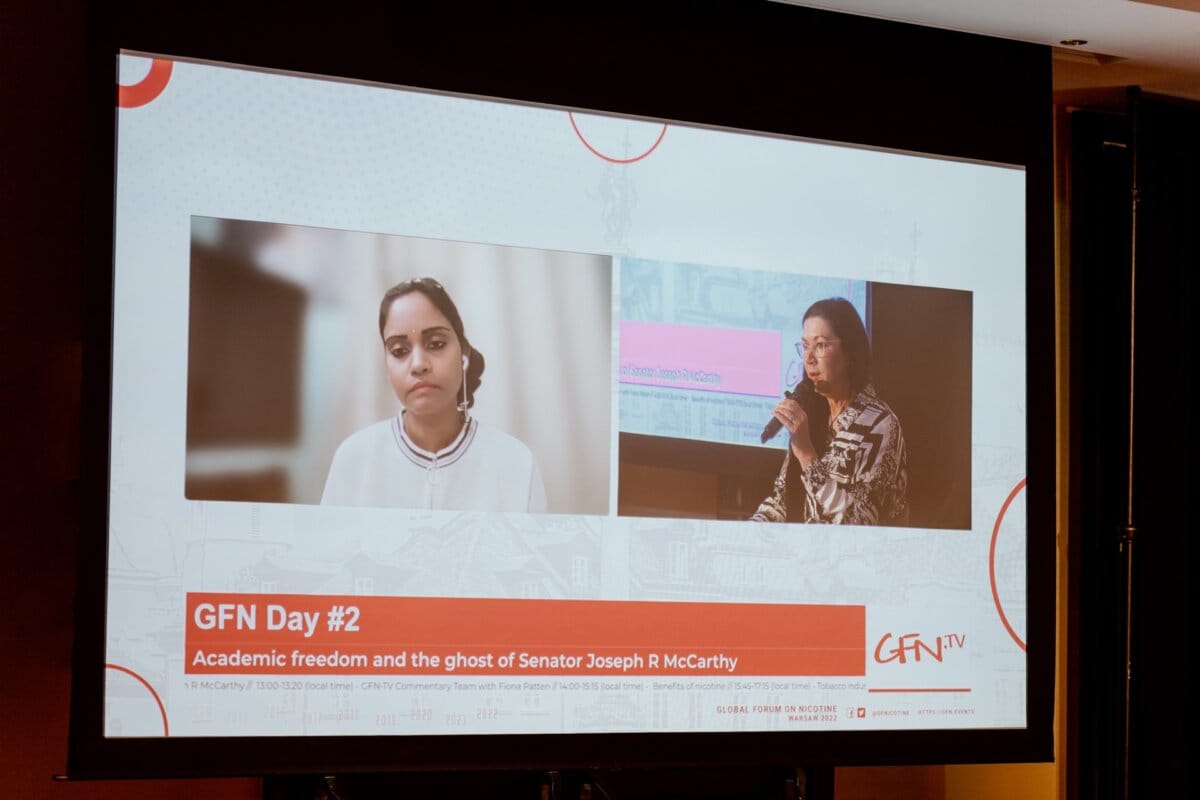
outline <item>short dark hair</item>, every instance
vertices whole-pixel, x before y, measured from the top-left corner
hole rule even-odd
[[[421,277],[407,280],[393,286],[386,291],[381,301],[379,312],[379,332],[382,340],[387,319],[391,306],[396,299],[414,292],[421,293],[446,317],[459,341],[462,351],[468,358],[465,381],[468,408],[473,406],[475,393],[481,385],[481,378],[485,365],[485,360],[481,353],[471,345],[465,335],[462,319],[455,304],[443,286],[433,278]]]
[[[810,306],[805,313],[802,321],[806,321],[811,317],[820,317],[828,322],[845,350],[849,366],[849,378],[851,390],[856,393],[862,390],[871,380],[871,352],[869,340],[865,327],[855,307],[846,298],[834,297],[817,301]]]

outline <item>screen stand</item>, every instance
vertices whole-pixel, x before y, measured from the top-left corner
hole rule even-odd
[[[691,798],[707,800],[833,800],[833,767],[711,767],[647,769],[578,769],[511,771],[479,771],[352,774],[333,776],[303,775],[274,775],[263,778],[263,800],[365,800],[400,797],[411,799],[457,797],[485,797],[491,800],[645,800],[667,798]]]

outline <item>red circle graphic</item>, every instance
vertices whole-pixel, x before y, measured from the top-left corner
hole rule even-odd
[[[106,663],[104,668],[114,670],[129,675],[142,684],[148,690],[158,706],[163,722],[164,736],[169,736],[169,728],[167,714],[163,703],[159,695],[150,683],[136,672],[125,667],[116,664]]]
[[[662,128],[656,140],[644,153],[630,158],[617,158],[609,156],[599,151],[588,142],[579,129],[572,112],[567,112],[572,127],[575,133],[584,146],[592,153],[603,160],[616,164],[630,164],[641,160],[647,157],[659,146],[665,135],[667,128],[667,124],[663,123]]]
[[[996,544],[1001,523],[1009,507],[1019,492],[1026,486],[1027,478],[1022,478],[1011,491],[1002,506],[1000,510],[994,525],[989,550],[989,574],[992,594],[995,605],[1003,625],[1010,636],[1022,651],[1026,651],[1026,644],[1013,629],[1004,611],[998,592],[995,570],[995,558]]]
[[[140,82],[129,85],[118,84],[118,91],[117,104],[120,108],[133,108],[146,105],[158,97],[166,87],[173,70],[173,62],[165,59],[153,59],[149,72]]]

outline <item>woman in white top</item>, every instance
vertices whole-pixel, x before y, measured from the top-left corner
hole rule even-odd
[[[432,278],[417,278],[397,284],[386,292],[380,305],[379,326],[388,377],[403,409],[399,414],[358,431],[342,442],[334,455],[321,500],[322,504],[337,505],[492,511],[546,512],[546,501],[543,480],[530,450],[516,438],[478,422],[469,415],[484,369],[483,355],[469,344],[459,312],[444,288]]]

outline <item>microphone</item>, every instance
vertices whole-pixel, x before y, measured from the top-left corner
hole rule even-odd
[[[813,385],[811,380],[806,375],[803,380],[797,384],[793,391],[785,391],[784,396],[803,405],[814,393]],[[764,444],[776,436],[782,428],[782,422],[773,416],[765,425],[761,435],[761,442]]]

